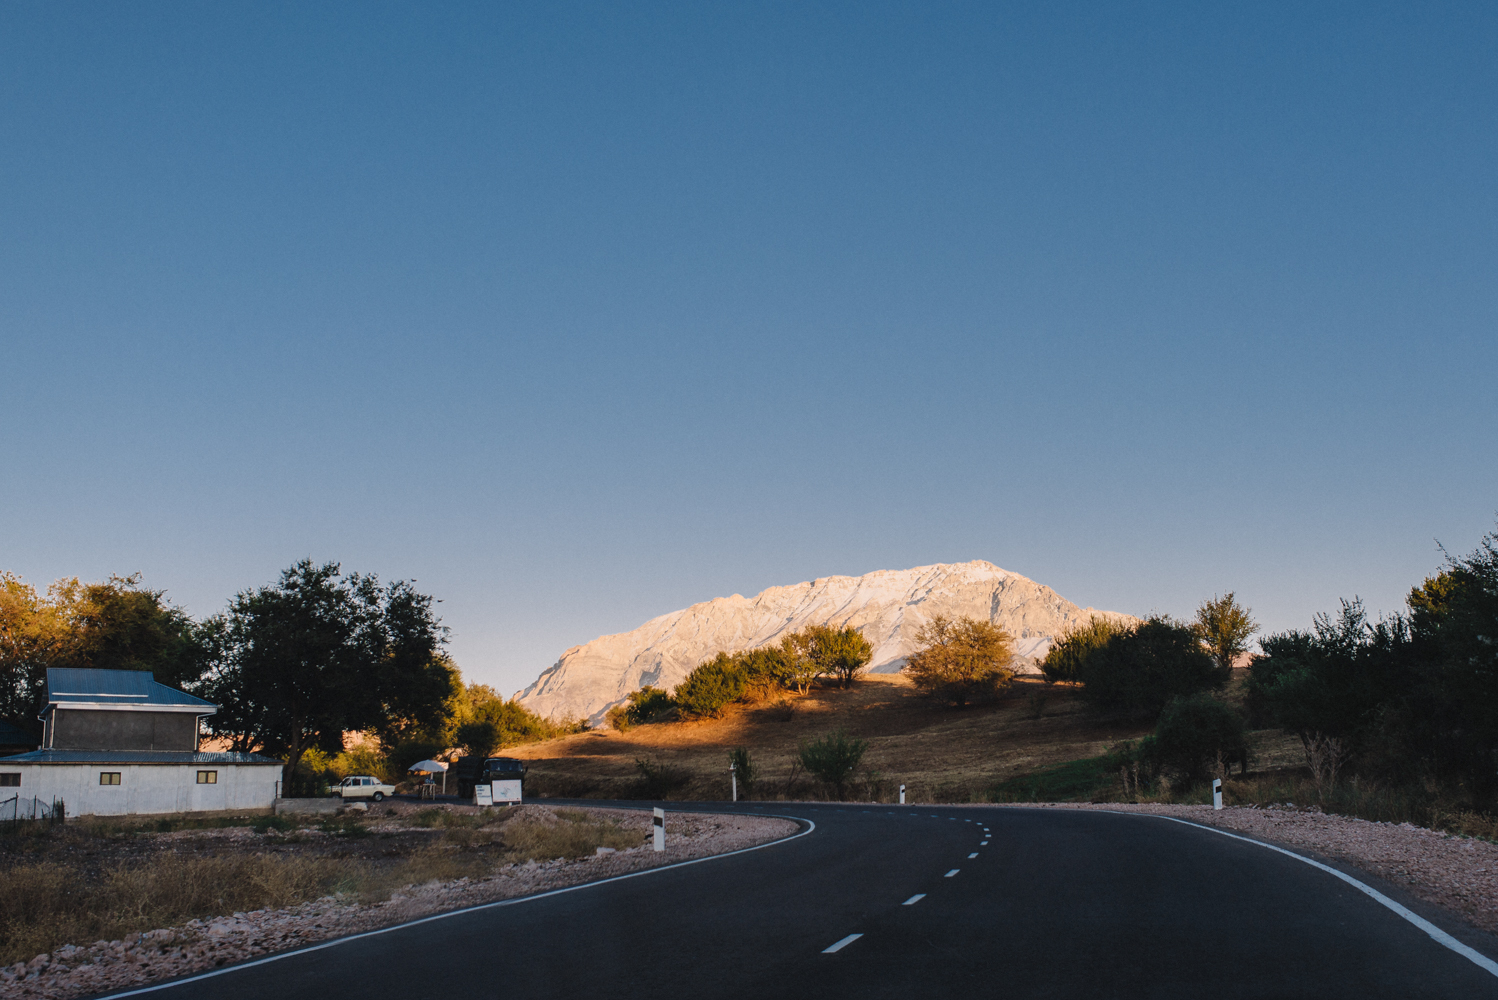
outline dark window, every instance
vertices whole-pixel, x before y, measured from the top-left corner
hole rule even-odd
[[[0,787],[16,787],[20,786],[21,773],[0,773]]]
[[[201,770],[197,772],[197,784],[216,784],[217,778],[217,774],[216,770]]]
[[[99,785],[121,785],[121,772],[100,772]]]

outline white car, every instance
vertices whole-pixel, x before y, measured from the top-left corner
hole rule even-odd
[[[371,776],[347,776],[337,788],[336,793],[346,800],[353,799],[369,799],[375,802],[381,802],[386,796],[395,794],[395,787]]]

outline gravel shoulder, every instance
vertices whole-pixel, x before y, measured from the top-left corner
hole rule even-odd
[[[1348,864],[1404,888],[1415,897],[1451,911],[1483,931],[1498,934],[1498,845],[1484,840],[1456,836],[1406,824],[1383,823],[1295,808],[1226,807],[1218,812],[1207,805],[1036,803],[1025,807],[1095,809],[1167,815],[1269,841],[1282,846],[1301,848]]]
[[[791,835],[798,825],[787,820],[757,816],[667,812],[667,851],[657,853],[647,844],[578,859],[503,865],[488,876],[408,886],[380,902],[360,903],[329,896],[284,909],[243,912],[127,936],[121,940],[58,948],[51,953],[0,969],[0,998],[63,1000],[113,991],[207,970],[314,943],[389,926],[438,913],[599,880],[750,847]],[[651,826],[650,814],[639,810],[588,808],[588,814],[646,834]],[[544,810],[549,807],[526,805],[526,810]]]

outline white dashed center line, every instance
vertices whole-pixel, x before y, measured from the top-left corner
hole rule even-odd
[[[988,846],[990,841],[986,840],[981,842],[980,841],[980,846]]]
[[[971,859],[978,857],[978,852],[968,854],[968,858]]]
[[[913,905],[922,899],[925,898],[926,894],[916,894],[911,897],[902,903],[902,905],[907,906]]]
[[[822,954],[832,954],[839,951],[854,941],[862,937],[863,933],[854,933],[845,937],[823,950]]]
[[[959,873],[960,869],[952,869],[943,876],[949,878],[954,876]]]

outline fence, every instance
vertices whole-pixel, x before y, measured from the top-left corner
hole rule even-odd
[[[66,814],[63,800],[55,799],[49,803],[33,797],[21,797],[19,794],[8,799],[0,800],[0,823],[17,823],[23,821],[47,820],[57,824],[63,822]]]

